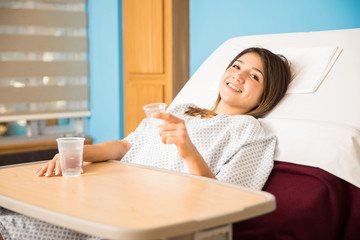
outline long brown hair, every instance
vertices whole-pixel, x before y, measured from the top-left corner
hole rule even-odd
[[[254,116],[253,117],[257,118],[262,117],[272,110],[283,97],[287,90],[289,84],[291,80],[291,75],[289,63],[287,59],[284,56],[275,54],[268,50],[263,48],[253,47],[252,48],[248,48],[239,53],[230,63],[226,69],[230,68],[238,58],[245,54],[250,53],[255,53],[259,55],[262,61],[263,66],[264,70],[264,90],[259,102],[259,105],[252,109],[248,112],[243,114]],[[200,116],[203,118],[212,117],[217,115],[215,111],[218,105],[221,100],[220,93],[212,110],[210,110],[199,108],[194,108],[190,107],[185,113],[191,116]]]

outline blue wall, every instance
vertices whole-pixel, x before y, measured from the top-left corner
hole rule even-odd
[[[360,0],[258,0],[254,1],[244,0],[190,0],[190,74],[192,75],[205,59],[222,43],[230,38],[238,36],[279,33],[302,32],[356,28],[360,28]]]
[[[190,0],[190,74],[192,75],[204,60],[222,43],[232,37],[248,35],[266,34],[292,32],[301,32],[355,28],[360,28],[360,0],[259,0],[255,1],[243,0]],[[123,138],[123,96],[122,43],[121,0],[88,0],[89,29],[90,95],[90,107],[92,114],[89,123],[89,135],[94,138],[95,143]]]
[[[106,0],[102,1],[94,0],[88,0],[88,10],[89,61],[90,106],[91,116],[89,120],[89,135],[93,138],[95,143],[111,140],[119,139],[123,137],[123,92],[122,65],[121,8],[121,1],[113,0]]]

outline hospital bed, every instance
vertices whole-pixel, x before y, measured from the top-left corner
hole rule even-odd
[[[225,42],[214,51],[198,69],[173,101],[172,105],[189,102],[205,108],[211,108],[217,97],[219,80],[230,60],[243,49],[254,46],[267,48],[276,53],[282,54],[290,60],[294,76],[286,95],[276,108],[264,118],[260,119],[262,125],[277,136],[278,142],[276,147],[274,168],[263,190],[270,192],[276,197],[277,209],[272,213],[246,221],[233,224],[233,239],[360,239],[360,109],[358,105],[360,101],[360,28],[330,31],[246,36],[232,38]]]

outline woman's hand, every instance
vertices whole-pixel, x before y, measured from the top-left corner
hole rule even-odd
[[[195,175],[204,176],[217,179],[211,171],[209,167],[195,146],[190,139],[185,124],[184,120],[178,118],[168,113],[154,113],[151,117],[162,119],[166,122],[159,131],[160,136],[163,143],[168,144],[174,144],[176,145],[179,156],[184,159],[189,169],[190,173]]]
[[[164,144],[175,144],[177,148],[179,156],[184,159],[198,151],[191,141],[187,132],[184,120],[178,118],[168,113],[154,113],[152,117],[161,119],[165,121],[165,124],[160,128],[159,133],[161,140]]]
[[[60,175],[61,171],[60,156],[61,155],[57,154],[53,157],[53,159],[48,162],[44,165],[35,171],[35,173],[37,176],[41,176],[45,175],[46,177],[50,177],[55,169],[55,175]]]
[[[131,144],[124,140],[116,140],[112,141],[109,141],[92,145],[84,145],[83,154],[83,162],[97,162],[109,160],[121,160],[122,158],[127,152],[131,148]],[[55,169],[55,175],[61,175],[61,170],[60,155],[56,154],[51,160],[35,171],[35,175],[41,176],[46,175],[44,176],[50,177]]]

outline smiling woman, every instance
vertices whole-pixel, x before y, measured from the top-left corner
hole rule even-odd
[[[284,56],[275,54],[268,50],[263,48],[248,48],[239,53],[229,64],[220,82],[220,92],[217,100],[212,110],[196,108],[190,108],[186,113],[192,116],[199,115],[203,117],[208,116],[214,116],[220,113],[232,115],[237,114],[243,114],[250,115],[256,118],[262,117],[271,111],[284,96],[291,79],[291,73],[288,61]]]

